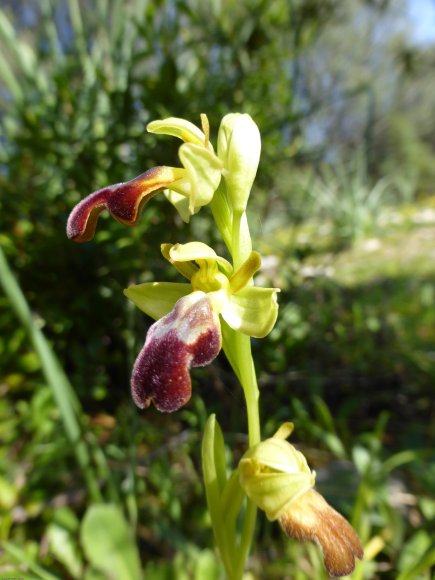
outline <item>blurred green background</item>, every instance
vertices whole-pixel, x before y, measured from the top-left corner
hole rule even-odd
[[[255,247],[263,254],[262,281],[281,287],[279,320],[270,337],[253,345],[261,389],[264,436],[270,436],[283,420],[293,420],[296,426],[293,442],[303,450],[318,475],[318,489],[353,523],[365,544],[366,560],[354,571],[353,579],[431,580],[434,563],[435,465],[433,453],[435,354],[435,7],[431,0],[82,0],[1,0],[0,21],[0,576],[49,579],[220,579],[222,571],[214,554],[201,477],[199,444],[206,417],[214,411],[227,435],[229,461],[237,462],[247,443],[242,394],[222,354],[212,366],[195,371],[193,401],[180,412],[167,416],[150,409],[141,414],[132,405],[129,392],[129,371],[151,321],[130,305],[121,292],[128,284],[154,280],[178,280],[160,256],[159,243],[199,239],[220,248],[206,207],[187,228],[161,195],[145,208],[139,226],[132,230],[102,216],[94,242],[79,246],[65,239],[67,214],[84,195],[104,185],[129,179],[157,164],[177,165],[177,141],[145,134],[147,121],[175,115],[197,122],[202,111],[209,116],[214,139],[223,114],[238,111],[252,114],[264,139],[261,162],[249,207]],[[277,525],[260,516],[257,539],[249,564],[249,579],[326,579],[318,548],[286,540]]]

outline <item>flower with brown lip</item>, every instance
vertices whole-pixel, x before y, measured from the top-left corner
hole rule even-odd
[[[256,505],[265,511],[269,520],[278,520],[283,530],[289,537],[302,541],[314,541],[321,547],[325,566],[330,575],[338,577],[348,575],[354,570],[355,560],[363,558],[363,550],[358,536],[346,519],[333,509],[319,493],[314,490],[315,473],[310,470],[304,456],[285,440],[293,429],[292,423],[284,423],[274,436],[250,448],[239,462],[240,483],[246,494]]]

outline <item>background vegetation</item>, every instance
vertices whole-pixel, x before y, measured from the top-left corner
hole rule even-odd
[[[250,206],[258,249],[265,255],[262,277],[281,287],[279,321],[269,339],[254,344],[263,397],[264,436],[270,435],[284,419],[296,422],[295,440],[318,473],[319,489],[353,522],[365,544],[366,558],[352,578],[429,580],[434,563],[435,465],[433,461],[435,354],[435,228],[435,140],[434,39],[418,42],[404,0],[206,0],[41,0],[33,2],[3,0],[0,15],[0,436],[0,575],[33,578],[138,579],[219,578],[201,480],[198,445],[207,415],[216,411],[237,459],[246,446],[240,416],[241,394],[223,356],[214,366],[194,372],[194,398],[184,410],[169,417],[148,409],[142,416],[132,406],[128,388],[130,368],[150,321],[129,306],[121,292],[131,282],[171,278],[159,254],[159,242],[215,241],[204,210],[188,230],[167,203],[156,198],[145,210],[139,226],[132,231],[111,220],[102,220],[94,243],[78,246],[65,239],[67,213],[88,191],[135,176],[155,164],[176,162],[177,142],[145,134],[147,121],[171,115],[198,121],[200,112],[208,113],[214,137],[221,117],[231,110],[251,113],[263,136],[262,160]],[[250,566],[251,578],[300,580],[325,577],[318,549],[286,540],[275,525],[262,520]],[[428,1],[421,4],[420,20],[425,20]]]

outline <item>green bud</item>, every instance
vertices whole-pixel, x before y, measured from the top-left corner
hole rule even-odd
[[[285,511],[289,504],[313,487],[315,482],[315,472],[311,471],[303,454],[298,451],[289,443],[283,439],[288,433],[291,428],[291,424],[285,424],[274,436],[254,446],[247,451],[239,463],[240,483],[246,494],[259,508],[265,511],[269,520],[276,520]]]

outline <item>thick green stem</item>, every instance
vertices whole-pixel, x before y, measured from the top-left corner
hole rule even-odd
[[[256,377],[255,369],[252,358],[251,345],[249,337],[238,332],[234,333],[235,360],[237,361],[237,367],[236,372],[242,385],[245,397],[247,411],[249,446],[251,447],[261,441],[261,433],[259,413],[259,392]],[[247,558],[249,554],[254,534],[256,521],[257,507],[248,499],[243,524],[238,555],[237,563],[235,567],[235,578],[242,578]]]
[[[241,383],[245,397],[247,413],[249,446],[253,446],[261,441],[261,433],[259,413],[259,393],[254,365],[252,357],[250,337],[235,331],[232,338],[232,355],[230,361]],[[234,270],[239,269],[251,252],[252,246],[245,212],[234,212],[232,224],[232,242],[231,246]],[[254,535],[256,520],[257,508],[248,498],[243,523],[237,561],[234,567],[234,578],[238,580],[242,578]]]

